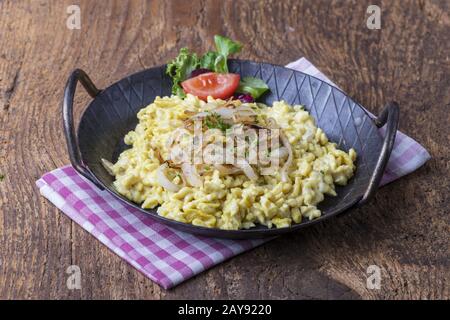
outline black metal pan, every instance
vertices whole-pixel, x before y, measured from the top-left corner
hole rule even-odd
[[[165,66],[150,68],[127,77],[102,90],[97,89],[84,71],[77,69],[70,75],[64,92],[63,113],[64,130],[71,162],[75,169],[99,188],[107,190],[121,201],[178,230],[211,237],[240,239],[269,237],[295,231],[319,222],[343,212],[354,206],[359,206],[365,203],[373,196],[377,189],[393,147],[399,119],[399,108],[395,102],[389,102],[379,116],[374,119],[358,104],[340,90],[316,78],[294,70],[271,64],[239,60],[229,60],[230,72],[238,73],[242,76],[255,76],[264,80],[271,89],[261,102],[271,105],[274,101],[283,100],[290,104],[302,104],[316,120],[318,125],[327,135],[330,141],[336,142],[340,148],[347,151],[351,148],[355,149],[358,155],[356,173],[347,186],[337,188],[338,197],[326,197],[317,207],[323,212],[321,218],[278,229],[258,226],[248,230],[231,231],[201,227],[174,221],[158,215],[155,210],[146,210],[122,196],[113,187],[113,177],[108,174],[100,162],[102,158],[115,162],[119,154],[127,147],[123,142],[124,135],[136,127],[138,111],[152,102],[156,96],[171,95],[171,80],[165,73]],[[79,124],[78,131],[75,130],[73,118],[73,105],[76,86],[79,81],[93,99],[84,111]],[[379,133],[378,129],[386,124],[386,132],[384,140]]]

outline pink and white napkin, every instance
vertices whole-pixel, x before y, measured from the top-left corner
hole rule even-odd
[[[116,199],[106,191],[101,191],[88,181],[83,178],[69,165],[44,174],[42,178],[36,182],[41,194],[68,216],[110,249],[148,277],[166,289],[174,286],[229,258],[258,246],[269,240],[234,240],[216,239],[197,236],[177,231],[157,222],[149,216],[140,212]],[[418,142],[398,131],[393,151],[381,184],[388,183],[414,171],[431,158],[429,154]],[[304,72],[335,85],[304,57],[287,65],[287,67]]]

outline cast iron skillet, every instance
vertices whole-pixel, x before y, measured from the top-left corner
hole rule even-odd
[[[102,90],[97,89],[84,71],[77,69],[71,74],[65,88],[63,104],[63,114],[64,130],[71,162],[76,170],[100,189],[105,189],[120,200],[170,227],[187,232],[211,237],[240,239],[269,237],[294,231],[319,222],[343,212],[353,206],[359,206],[367,202],[375,193],[385,168],[393,146],[398,124],[399,112],[397,103],[389,102],[379,116],[374,119],[349,97],[340,90],[312,76],[276,65],[239,60],[229,60],[230,72],[238,73],[242,76],[255,76],[263,79],[270,87],[270,93],[265,95],[261,101],[269,105],[278,100],[284,100],[290,104],[302,104],[312,115],[331,141],[335,142],[344,150],[355,149],[358,155],[356,173],[347,186],[337,188],[338,197],[328,197],[317,207],[323,212],[321,217],[311,221],[305,220],[288,228],[270,229],[263,226],[258,226],[248,230],[231,231],[201,227],[174,221],[160,216],[153,210],[147,210],[121,196],[113,187],[113,179],[102,166],[100,160],[102,158],[115,162],[121,152],[128,147],[122,142],[125,135],[137,125],[137,112],[152,102],[156,96],[171,95],[171,80],[165,73],[165,66],[151,68],[131,75]],[[82,116],[76,134],[73,118],[73,106],[75,90],[78,82],[82,84],[93,99],[87,107]],[[386,124],[386,128],[384,140],[377,130]]]

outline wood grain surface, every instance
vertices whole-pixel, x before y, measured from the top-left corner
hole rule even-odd
[[[350,299],[448,299],[450,275],[450,200],[450,145],[450,1],[370,0],[205,1],[84,1],[0,0],[0,174],[5,176],[0,183],[0,298],[36,299],[45,298],[89,299],[94,298],[156,299],[197,298]],[[60,106],[65,81],[73,68],[85,69],[99,87],[104,87],[125,76],[147,67],[162,64],[175,56],[181,47],[188,46],[201,53],[211,47],[213,34],[224,34],[246,45],[239,57],[283,65],[304,55],[359,102],[376,114],[388,99],[396,99],[401,105],[400,129],[424,145],[431,152],[432,160],[414,173],[382,188],[368,205],[295,234],[282,237],[222,264],[171,290],[163,290],[119,258],[39,195],[35,182],[42,174],[69,162],[62,133]],[[368,30],[366,7],[376,3],[382,7],[381,30]],[[82,270],[82,290],[68,290],[66,268],[74,263]],[[66,7],[77,3],[81,9],[81,30],[68,30]],[[366,287],[367,269],[371,264],[381,267],[381,290],[371,290]],[[76,118],[80,115],[90,97],[78,94]]]

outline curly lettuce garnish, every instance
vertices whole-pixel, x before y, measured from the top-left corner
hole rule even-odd
[[[172,90],[172,94],[184,97],[185,95],[180,83],[188,78],[193,70],[197,69],[199,65],[199,59],[195,53],[190,53],[187,48],[182,48],[179,55],[167,65],[166,72],[172,79],[173,83]]]
[[[213,51],[209,51],[203,55],[200,60],[200,68],[208,69],[211,70],[215,70],[215,62],[218,56],[218,53]]]

